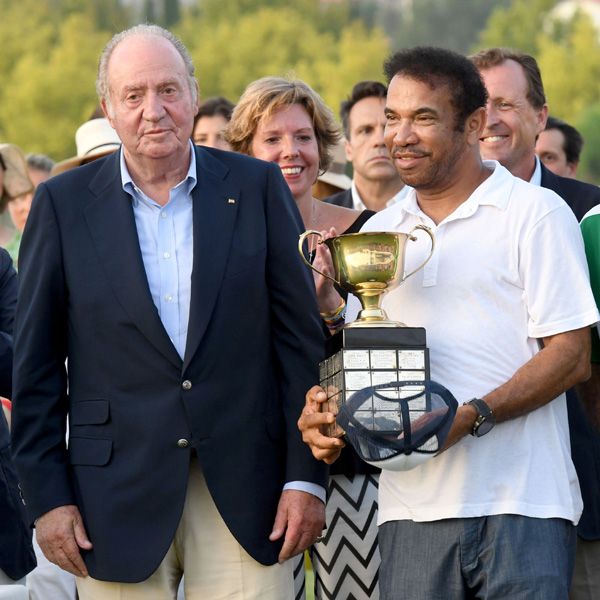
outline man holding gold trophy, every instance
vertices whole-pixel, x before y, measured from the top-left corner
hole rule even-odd
[[[371,349],[370,382],[363,390],[349,390],[347,372],[340,381],[346,390],[337,415],[355,449],[364,456],[380,451],[382,471],[379,490],[380,590],[382,599],[542,598],[546,600],[567,599],[574,555],[576,525],[582,510],[581,494],[570,455],[564,390],[589,377],[589,327],[600,319],[590,288],[580,232],[572,212],[555,193],[515,178],[496,161],[481,161],[478,142],[485,123],[486,92],[478,72],[465,57],[446,50],[424,47],[397,52],[384,65],[390,83],[386,105],[386,144],[405,183],[414,188],[403,201],[373,216],[363,228],[363,232],[398,232],[409,235],[418,226],[430,229],[436,248],[422,232],[405,240],[402,261],[408,274],[427,263],[398,286],[402,272],[388,284],[381,306],[391,320],[404,322],[410,330],[426,329],[429,368],[421,382],[428,406],[415,422],[410,415],[419,381],[398,381],[396,430],[382,431],[375,418],[369,427],[366,406],[375,416],[382,389],[395,387],[374,381]],[[314,456],[331,464],[345,442],[331,431],[336,418],[336,403],[327,402],[331,392],[315,385],[309,392],[298,425]],[[349,276],[343,262],[359,243],[358,235],[350,251],[330,240],[334,278],[343,285]],[[358,327],[345,326],[344,337],[351,329],[367,330],[374,311],[364,299]],[[421,454],[432,438],[442,447],[438,454]],[[358,309],[358,300],[349,298],[347,324]],[[376,254],[365,235],[362,251]],[[364,296],[361,283],[353,282],[358,296]],[[367,272],[363,284],[372,284],[374,278]],[[437,407],[429,403],[433,396],[441,400]],[[454,418],[441,422],[440,413]],[[461,406],[452,406],[453,395]]]

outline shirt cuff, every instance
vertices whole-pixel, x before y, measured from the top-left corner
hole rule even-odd
[[[285,484],[283,490],[296,490],[306,492],[311,494],[317,497],[324,503],[326,502],[326,490],[321,486],[317,484],[309,482],[301,481],[293,481]]]

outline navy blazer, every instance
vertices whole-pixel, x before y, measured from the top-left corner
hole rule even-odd
[[[17,276],[10,255],[4,248],[0,248],[0,396],[12,398],[12,351],[13,341],[12,337],[13,331],[15,309],[17,300]]]
[[[592,541],[600,539],[600,433],[592,426],[573,387],[566,392],[572,456],[577,473],[584,503],[584,508],[577,530],[579,536]],[[600,187],[570,178],[559,177],[542,165],[542,175],[541,186],[552,190],[562,197],[571,208],[579,221],[594,206],[600,203]]]
[[[13,579],[17,580],[23,577],[36,566],[36,561],[31,542],[32,534],[31,529],[27,526],[24,508],[20,497],[17,479],[10,451],[10,436],[7,422],[0,408],[0,569]],[[0,395],[11,398],[12,364],[12,340],[14,313],[17,297],[17,281],[11,258],[5,248],[0,248]]]
[[[336,193],[324,199],[324,201],[331,204],[348,208],[352,208],[354,207],[351,188]]]
[[[600,203],[600,189],[598,186],[583,182],[575,179],[558,176],[541,164],[541,186],[552,190],[558,194],[570,207],[579,221],[581,221],[584,215],[593,207]]]
[[[122,190],[118,153],[51,179],[38,187],[20,249],[21,290],[15,329],[13,450],[31,520],[60,505],[77,503],[94,548],[84,557],[92,578],[133,583],[145,579],[157,568],[173,539],[183,508],[192,450],[197,453],[210,492],[229,529],[248,553],[264,565],[275,563],[282,544],[268,541],[284,482],[300,480],[326,485],[326,467],[313,459],[296,426],[306,392],[318,379],[318,363],[323,353],[322,334],[312,277],[297,252],[297,239],[303,228],[299,214],[278,166],[238,154],[196,147],[198,184],[192,192],[194,250],[190,315],[185,356],[182,361],[167,335],[151,297],[140,251],[130,196]],[[69,445],[64,443],[67,414],[69,421]],[[186,449],[177,442],[190,440]]]

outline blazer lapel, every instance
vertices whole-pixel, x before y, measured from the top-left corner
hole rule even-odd
[[[102,266],[118,300],[130,318],[149,341],[177,367],[181,367],[182,361],[163,326],[151,296],[141,255],[131,200],[130,196],[123,191],[120,177],[119,160],[119,152],[115,152],[107,161],[91,182],[89,187],[93,196],[84,209],[85,218]]]
[[[197,175],[197,184],[192,193],[193,203],[193,235],[194,253],[191,283],[191,302],[185,355],[183,369],[185,370],[195,353],[207,327],[217,299],[228,257],[237,214],[240,190],[238,186],[225,180],[230,168],[203,148],[196,147]]]

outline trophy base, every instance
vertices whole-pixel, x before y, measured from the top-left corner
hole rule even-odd
[[[413,348],[426,349],[426,330],[421,327],[389,327],[385,325],[381,327],[372,321],[370,326],[362,325],[358,327],[352,327],[351,324],[347,325],[334,335],[329,338],[326,343],[326,356],[330,357],[343,349],[409,349]],[[399,324],[391,320],[390,323]]]
[[[320,384],[326,392],[328,400],[323,409],[336,414],[338,410],[355,391],[374,386],[381,386],[381,392],[391,398],[400,397],[395,395],[403,393],[394,388],[393,383],[405,381],[415,386],[430,379],[429,354],[426,345],[426,333],[424,328],[403,327],[392,321],[392,326],[376,324],[346,327],[326,341],[326,359],[320,363]],[[391,403],[374,403],[370,409],[360,416],[363,424],[372,423],[373,429],[377,429],[377,423],[384,419],[392,423],[402,418],[396,413],[389,413]],[[323,434],[333,436],[341,436],[344,432],[335,424],[324,426]],[[392,384],[387,392],[385,384]]]

